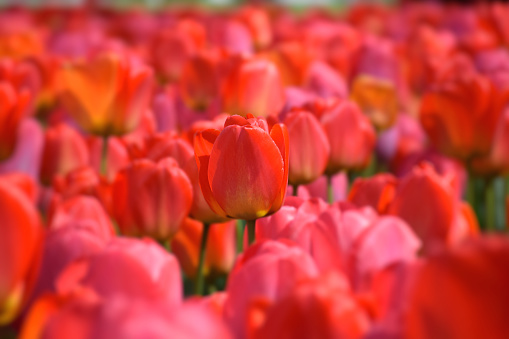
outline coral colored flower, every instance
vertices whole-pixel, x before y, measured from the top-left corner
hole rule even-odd
[[[330,150],[329,142],[324,130],[317,119],[310,112],[304,111],[300,111],[288,114],[283,123],[287,126],[290,140],[289,171],[289,184],[306,184],[315,180],[324,173],[329,158]]]
[[[122,56],[114,54],[102,54],[90,60],[66,65],[61,68],[59,75],[59,80],[61,84],[61,98],[69,113],[78,123],[82,128],[91,133],[102,136],[125,134],[135,129],[148,106],[151,93],[152,77],[151,69],[130,59],[126,56]]]
[[[488,79],[470,72],[465,73],[436,83],[423,97],[420,113],[420,120],[432,144],[440,151],[446,155],[458,158],[462,160],[469,160],[473,157],[486,155],[489,151],[491,146],[498,120],[502,112],[503,99]]]
[[[139,236],[143,235],[152,237],[158,240],[165,241],[172,237],[177,231],[189,212],[192,204],[192,186],[184,171],[178,167],[177,162],[169,157],[156,163],[148,160],[136,160],[128,167],[118,173],[112,187],[113,214],[122,233],[128,235]]]
[[[0,324],[9,324],[17,315],[32,286],[33,279],[36,274],[38,266],[38,258],[43,232],[37,211],[29,197],[14,184],[10,183],[8,178],[0,178],[0,215],[2,216],[0,246]]]
[[[200,185],[205,199],[213,211],[219,215],[248,220],[253,220],[274,213],[281,207],[286,191],[288,176],[288,151],[289,145],[287,128],[281,124],[275,124],[269,134],[266,121],[262,119],[256,119],[251,116],[247,119],[239,116],[232,116],[226,120],[223,131],[213,130],[206,130],[198,133],[195,138],[195,153],[199,168]]]
[[[29,95],[27,91],[17,92],[11,84],[6,82],[0,82],[0,162],[10,157],[14,151],[18,136],[18,129],[26,113],[26,110],[29,103]]]
[[[317,278],[306,280],[298,284],[290,294],[268,309],[265,314],[265,322],[259,328],[255,329],[253,338],[271,338],[300,339],[321,338],[325,339],[342,338],[362,338],[370,326],[370,321],[367,313],[356,299],[349,287],[348,281],[338,271]]]
[[[255,116],[265,117],[279,114],[285,103],[285,94],[281,78],[278,69],[275,64],[268,60],[261,58],[253,58],[240,61],[234,66],[232,71],[226,78],[222,88],[221,97],[224,111],[230,114],[236,114],[244,116],[251,113]]]
[[[327,174],[334,174],[342,170],[356,170],[361,169],[367,166],[370,160],[372,152],[375,146],[376,137],[375,132],[368,118],[364,116],[357,105],[349,102],[340,102],[324,112],[321,118],[321,122],[329,140],[331,148],[329,160],[326,171]]]
[[[41,181],[45,184],[50,184],[55,176],[64,176],[74,170],[87,165],[89,162],[89,152],[84,139],[76,130],[64,123],[60,123],[47,129],[45,133],[43,153],[40,173]]]
[[[407,313],[405,318],[406,338],[468,339],[481,338],[505,338],[509,330],[506,314],[509,297],[506,287],[509,282],[509,243],[504,236],[491,236],[469,241],[431,258],[424,262],[422,269],[418,271],[415,280],[415,285],[411,290],[408,300]]]
[[[389,205],[394,198],[397,181],[395,177],[390,174],[379,174],[369,178],[363,179],[362,177],[355,180],[348,196],[349,201],[360,207],[370,206],[380,213],[385,213]]]
[[[236,255],[236,221],[228,221],[230,222],[219,224],[212,224],[209,229],[204,268],[204,276],[210,276],[226,274],[230,271],[233,266]],[[172,251],[178,259],[186,276],[194,279],[196,275],[199,258],[200,246],[203,230],[203,224],[197,221],[190,219],[186,219],[181,228],[172,241],[171,245]]]

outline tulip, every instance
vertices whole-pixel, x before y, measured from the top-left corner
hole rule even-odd
[[[318,271],[314,262],[309,255],[293,244],[266,240],[249,247],[237,260],[228,280],[227,289],[227,298],[224,305],[224,317],[231,327],[236,338],[246,338],[249,325],[249,311],[259,303],[269,305],[273,302],[283,298],[290,294],[293,288],[300,280],[312,278],[318,276]]]
[[[329,141],[331,149],[329,160],[326,170],[326,174],[331,175],[343,170],[360,170],[367,166],[374,148],[376,139],[375,132],[368,118],[364,116],[357,105],[349,102],[343,102],[333,106],[324,113],[321,118],[321,122]]]
[[[10,83],[4,82],[0,82],[0,162],[10,157],[14,151],[18,136],[18,129],[25,115],[27,107],[29,103],[29,95],[27,91],[17,92]]]
[[[2,216],[0,244],[0,295],[0,325],[9,324],[17,315],[27,296],[30,291],[34,278],[37,273],[39,253],[43,232],[37,211],[27,195],[5,178],[0,180],[0,212]]]
[[[60,123],[47,129],[45,133],[43,153],[40,173],[41,181],[46,184],[50,184],[55,176],[64,176],[74,170],[87,165],[89,162],[89,153],[85,142],[82,136],[75,130],[64,123]]]
[[[61,98],[69,113],[84,130],[93,134],[105,137],[111,135],[121,135],[134,130],[140,121],[143,114],[148,105],[151,92],[152,70],[125,57],[113,54],[102,54],[86,62],[82,62],[66,65],[60,70],[59,77],[61,84]]]
[[[375,209],[379,213],[385,213],[389,205],[392,201],[394,197],[397,183],[397,180],[390,174],[379,174],[369,178],[364,179],[362,178],[357,178],[354,182],[348,196],[348,201],[349,201],[360,207],[369,206]]]
[[[234,66],[232,71],[226,78],[222,88],[221,97],[223,104],[223,111],[233,114],[238,114],[244,116],[248,114],[252,114],[257,117],[265,117],[279,114],[284,105],[285,99],[284,90],[279,72],[275,64],[270,61],[260,58],[253,58],[240,61]]]
[[[312,182],[322,175],[326,168],[330,152],[330,148],[328,140],[324,130],[316,118],[311,113],[304,111],[297,111],[287,116],[284,123],[287,127],[290,140],[289,155],[289,183],[295,186]]]
[[[266,321],[258,328],[254,330],[253,338],[290,338],[301,339],[322,338],[326,339],[341,338],[362,338],[369,328],[370,323],[368,315],[352,293],[344,276],[337,272],[334,272],[319,278],[312,279],[302,282],[293,290],[289,296],[281,300],[267,310],[265,317]]]
[[[509,328],[505,315],[509,301],[509,295],[505,289],[509,281],[509,263],[507,259],[509,255],[509,244],[506,238],[501,236],[497,237],[492,236],[470,241],[428,259],[415,278],[415,284],[411,290],[408,300],[407,313],[405,320],[406,329],[405,338],[433,338],[470,339],[483,337],[490,338],[503,338],[507,335]]]
[[[192,186],[184,171],[179,168],[175,160],[167,158],[157,163],[146,160],[136,160],[129,166],[118,173],[113,184],[112,192],[113,206],[113,214],[122,233],[127,235],[138,236],[144,235],[152,237],[160,241],[166,241],[172,238],[189,212],[192,204]]]
[[[287,128],[281,124],[274,125],[269,135],[267,124],[264,120],[255,118],[251,116],[247,119],[237,116],[232,116],[226,120],[223,131],[213,130],[208,130],[198,133],[195,138],[195,152],[199,169],[200,185],[205,199],[213,211],[220,216],[243,219],[250,221],[269,215],[279,210],[285,197],[288,177],[288,151],[289,145]],[[250,231],[250,241],[254,241],[254,223]]]
[[[501,111],[502,98],[489,80],[482,76],[467,72],[435,84],[423,97],[420,112],[420,120],[432,144],[442,153],[468,162],[472,157],[486,155],[490,150],[495,130]]]

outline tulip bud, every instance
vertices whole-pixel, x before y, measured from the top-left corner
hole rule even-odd
[[[325,170],[329,158],[330,150],[329,142],[324,130],[316,118],[310,113],[306,111],[298,111],[287,116],[284,122],[288,129],[290,141],[289,156],[289,183],[295,185],[306,184],[312,182],[322,175]]]
[[[267,124],[264,120],[252,118],[246,119],[239,116],[232,116],[227,119],[223,131],[213,130],[206,130],[198,133],[195,138],[195,153],[199,168],[200,185],[205,199],[213,211],[221,216],[249,220],[253,220],[274,213],[281,207],[286,191],[288,176],[288,149],[289,145],[287,128],[281,124],[275,124],[269,135]]]
[[[112,195],[114,203],[112,207],[114,216],[122,233],[128,235],[137,236],[146,235],[161,241],[166,241],[176,233],[189,212],[192,204],[192,186],[184,171],[179,168],[175,160],[167,157],[156,164],[148,160],[136,160],[128,167],[119,172],[113,184]]]
[[[60,70],[59,77],[61,84],[61,98],[69,113],[83,129],[90,133],[102,136],[121,135],[133,131],[138,125],[148,105],[151,93],[152,71],[147,67],[123,56],[111,54],[103,54],[89,61],[67,65]]]
[[[321,122],[328,137],[331,149],[329,160],[326,171],[327,174],[334,174],[341,170],[357,170],[362,169],[369,164],[370,158],[375,145],[376,137],[375,132],[368,118],[364,116],[357,105],[349,102],[343,102],[333,106],[324,113],[321,118]]]

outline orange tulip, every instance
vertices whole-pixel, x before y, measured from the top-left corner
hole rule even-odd
[[[374,148],[376,139],[375,132],[368,118],[364,116],[357,105],[349,102],[342,102],[333,106],[324,113],[321,118],[321,122],[328,137],[331,149],[329,160],[326,171],[327,174],[334,174],[342,170],[358,170],[367,166],[370,160],[372,152]]]
[[[290,139],[289,158],[289,182],[294,185],[307,184],[314,181],[324,173],[330,154],[330,145],[326,134],[319,122],[312,113],[303,110],[292,113],[285,118],[284,122],[288,129]]]
[[[173,237],[190,211],[192,200],[192,186],[184,171],[179,168],[175,160],[171,158],[166,158],[156,163],[146,160],[136,160],[129,166],[118,173],[112,187],[113,214],[123,234],[136,236],[147,235],[161,241],[165,241]]]
[[[389,205],[394,198],[397,183],[397,179],[391,174],[378,174],[370,178],[357,178],[354,182],[348,196],[348,201],[349,201],[360,207],[369,206],[373,207],[378,213],[382,214],[386,212]]]
[[[212,224],[209,231],[204,266],[204,276],[206,276],[229,273],[234,263],[236,255],[235,233],[236,227],[234,220],[229,222],[221,224]],[[197,272],[200,250],[200,243],[204,228],[201,222],[190,219],[186,219],[181,228],[172,241],[171,249],[173,253],[178,259],[181,266],[187,277],[195,278]]]
[[[0,227],[1,236],[0,241],[0,325],[6,324],[12,321],[18,313],[21,306],[31,287],[31,283],[37,266],[42,233],[42,229],[37,211],[27,195],[4,178],[0,182],[0,213],[2,220]]]
[[[374,126],[379,130],[384,130],[390,127],[395,123],[399,109],[398,104],[398,100],[395,86],[390,82],[386,80],[380,79],[367,75],[360,75],[353,81],[351,92],[351,99],[357,103],[365,114],[369,117]]]
[[[423,97],[420,114],[420,120],[432,143],[436,148],[446,155],[464,160],[468,160],[475,156],[484,155],[489,152],[492,142],[494,133],[501,111],[502,98],[489,80],[484,77],[470,72],[453,76],[436,83]]]
[[[104,136],[125,134],[135,129],[139,123],[145,110],[148,106],[151,93],[152,77],[151,69],[132,60],[127,57],[111,54],[102,54],[86,62],[84,61],[66,65],[60,70],[59,79],[61,86],[61,98],[69,113],[83,129],[93,134]]]
[[[233,68],[223,85],[221,98],[223,103],[223,110],[231,114],[238,114],[244,116],[251,114],[258,116],[265,117],[279,114],[285,103],[285,94],[280,74],[275,64],[268,60],[261,58],[253,58],[240,61]]]
[[[222,216],[250,220],[254,220],[273,213],[280,209],[286,192],[288,176],[289,139],[286,127],[281,124],[275,124],[269,134],[267,124],[264,120],[255,118],[251,116],[247,119],[237,116],[227,118],[223,131],[213,130],[206,130],[198,133],[195,138],[195,153],[199,168],[200,185],[205,199],[213,211]]]
[[[0,161],[7,159],[13,153],[16,143],[19,125],[25,115],[26,109],[29,103],[29,95],[27,91],[16,92],[12,85],[6,82],[0,82]]]

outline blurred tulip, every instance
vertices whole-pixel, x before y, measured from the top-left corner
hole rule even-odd
[[[509,280],[509,244],[505,237],[496,237],[492,236],[468,242],[450,250],[428,259],[417,274],[414,287],[409,297],[408,313],[406,319],[406,338],[437,338],[466,339],[484,337],[504,339],[509,330],[505,315],[509,301],[509,294],[505,288]]]
[[[113,208],[113,214],[122,234],[134,236],[150,236],[160,241],[166,241],[172,238],[188,214],[192,203],[192,186],[184,171],[179,168],[175,160],[167,158],[156,163],[146,160],[136,160],[128,167],[120,171],[114,181],[112,190]]]
[[[330,66],[323,62],[315,61],[310,65],[306,81],[306,87],[317,94],[319,96],[325,98],[331,98],[331,97],[344,99],[348,97],[348,91],[345,79]]]
[[[222,88],[221,97],[224,111],[232,115],[237,114],[245,117],[248,114],[252,114],[257,117],[265,117],[279,114],[285,103],[285,95],[284,90],[279,72],[275,64],[268,60],[261,58],[253,58],[240,61],[226,78]]]
[[[298,284],[290,294],[267,310],[265,323],[255,330],[253,338],[315,339],[322,338],[362,338],[367,331],[370,325],[368,314],[356,300],[349,288],[348,282],[341,274],[334,272],[322,277],[311,279]]]
[[[36,208],[25,193],[5,178],[0,178],[0,215],[2,215],[0,246],[0,324],[8,324],[17,316],[32,287],[38,268],[40,247],[42,243],[43,231]]]
[[[227,287],[227,297],[224,307],[224,315],[226,320],[230,325],[236,338],[246,338],[249,327],[248,312],[260,302],[268,306],[274,301],[288,296],[294,287],[300,280],[318,276],[317,269],[312,259],[298,247],[285,243],[273,241],[262,241],[248,248],[237,261],[229,277]]]
[[[4,82],[0,82],[0,162],[10,157],[14,151],[18,137],[18,129],[26,113],[27,107],[30,99],[27,91],[17,92],[10,83]]]
[[[334,174],[342,170],[358,170],[362,169],[368,165],[374,148],[376,139],[375,132],[369,120],[362,113],[356,104],[348,102],[342,102],[334,106],[326,111],[321,118],[321,122],[329,140],[331,151],[329,160],[326,171],[328,175]]]
[[[373,78],[367,75],[360,75],[354,81],[351,91],[351,100],[357,103],[373,124],[378,130],[384,130],[390,127],[395,123],[399,111],[397,95],[393,84],[385,80]]]
[[[90,156],[90,160],[89,162],[92,168],[94,168],[96,172],[101,174],[107,182],[112,182],[119,170],[125,167],[129,164],[130,158],[128,153],[129,145],[129,141],[124,139],[133,133],[127,135],[122,138],[118,137],[110,137],[106,140],[102,138],[90,136],[86,140]],[[107,168],[105,173],[101,173],[103,165]]]
[[[39,187],[37,183],[29,176],[25,174],[17,172],[12,173],[0,175],[0,180],[8,182],[12,185],[16,187],[25,194],[27,198],[31,201],[33,205],[37,205],[39,197]]]
[[[271,26],[271,23],[268,11],[262,7],[248,6],[243,6],[243,8],[240,8],[237,16],[247,27],[251,33],[252,39],[256,48],[261,49],[268,47],[271,43],[273,39],[273,34]]]
[[[288,173],[288,149],[289,145],[287,128],[281,124],[275,124],[269,135],[266,121],[251,116],[247,119],[237,116],[232,116],[226,120],[223,131],[213,130],[208,130],[198,133],[195,138],[195,152],[199,169],[200,185],[205,199],[213,211],[222,216],[250,220],[254,220],[276,212],[281,207],[286,192]]]
[[[289,166],[289,183],[293,185],[307,184],[315,180],[322,175],[326,168],[330,152],[330,145],[324,130],[316,118],[310,113],[306,111],[298,111],[288,114],[284,122],[288,129],[290,143]]]
[[[502,98],[489,80],[482,76],[468,72],[436,84],[423,96],[420,114],[420,120],[429,137],[432,144],[439,150],[446,155],[458,158],[462,160],[469,160],[476,156],[486,155],[490,150],[497,122],[501,113]]]
[[[357,178],[354,182],[348,196],[348,201],[349,201],[360,207],[369,206],[375,209],[379,213],[381,214],[386,212],[390,203],[391,203],[394,198],[397,182],[396,178],[390,174],[378,174],[370,178]]]
[[[85,142],[82,136],[75,130],[71,127],[63,123],[47,128],[45,135],[42,159],[40,174],[41,181],[46,185],[50,184],[55,176],[64,176],[74,170],[87,165],[89,162],[89,153]]]
[[[182,285],[178,261],[162,247],[151,239],[117,238],[112,239],[101,251],[95,253],[80,261],[75,261],[64,270],[56,282],[57,292],[64,295],[75,293],[84,290],[90,290],[96,293],[99,298],[107,300],[116,296],[123,296],[136,299],[159,300],[176,307],[182,303]]]
[[[230,222],[221,224],[212,224],[209,231],[204,266],[204,276],[210,276],[226,274],[230,271],[234,263],[236,252],[236,233],[235,220]],[[200,250],[200,243],[204,227],[200,222],[189,219],[186,219],[181,228],[172,241],[171,245],[172,251],[178,259],[186,276],[191,278],[195,278],[197,273]]]
[[[152,77],[151,69],[130,59],[126,56],[111,54],[102,54],[86,62],[70,64],[63,67],[60,71],[59,80],[61,84],[61,97],[69,113],[85,131],[101,136],[118,135],[127,133],[135,129],[148,105],[151,93]]]

